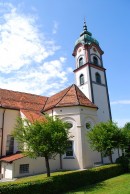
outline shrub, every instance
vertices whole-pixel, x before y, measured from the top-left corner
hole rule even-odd
[[[119,165],[116,164],[112,165],[107,165],[86,170],[70,172],[59,175],[53,176],[49,178],[32,181],[31,180],[24,182],[23,180],[22,182],[18,181],[9,183],[1,183],[0,186],[0,193],[3,194],[51,194],[56,194],[65,192],[73,189],[92,184],[117,176],[124,173],[124,172],[123,168]]]
[[[124,156],[120,156],[120,157],[116,159],[116,163],[121,165],[125,172],[128,172],[129,170],[129,162],[128,158]]]

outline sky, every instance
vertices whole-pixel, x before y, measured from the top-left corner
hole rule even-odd
[[[93,37],[97,39],[104,53],[103,58],[103,63],[106,70],[108,87],[109,91],[112,115],[113,121],[117,122],[119,126],[123,127],[126,122],[130,122],[130,50],[130,1],[128,0],[111,0],[107,1],[101,0],[82,0],[78,1],[72,0],[46,0],[1,0],[0,3],[0,88],[37,94],[47,96],[49,96],[58,92],[76,82],[73,71],[75,68],[75,61],[72,55],[76,39],[78,38],[83,29],[83,23],[85,18],[88,30],[92,33]]]

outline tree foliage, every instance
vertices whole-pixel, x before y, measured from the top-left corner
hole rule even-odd
[[[117,124],[111,121],[110,121],[103,123],[104,122],[98,123],[98,124],[94,126],[92,130],[88,132],[87,136],[88,138],[92,149],[102,153],[102,156],[110,156],[110,160],[112,164],[113,161],[112,160],[112,154],[114,149],[116,148],[120,148],[121,144],[119,143],[119,139],[121,139],[122,135],[119,128],[118,128]]]
[[[122,129],[123,132],[126,137],[125,140],[126,144],[125,149],[125,154],[129,159],[130,157],[130,122],[126,123]]]
[[[15,128],[13,132],[13,135],[17,141],[19,146],[19,150],[23,152],[28,156],[34,158],[41,157],[45,157],[46,166],[47,170],[47,176],[50,176],[49,157],[54,157],[58,154],[64,154],[66,149],[69,137],[68,124],[65,122],[56,117],[54,118],[47,115],[46,115],[44,120],[36,120],[32,123],[31,123],[26,119],[18,118],[16,127]]]
[[[130,130],[130,122],[128,122],[124,125],[124,129],[129,130]]]

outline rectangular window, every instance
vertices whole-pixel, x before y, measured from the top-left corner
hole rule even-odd
[[[14,148],[14,137],[11,135],[7,135],[6,148],[6,155],[10,155],[13,154]]]
[[[66,157],[73,157],[74,156],[73,149],[73,141],[68,141],[68,144],[66,150]]]
[[[21,164],[19,170],[19,172],[20,174],[25,173],[29,173],[29,164]]]

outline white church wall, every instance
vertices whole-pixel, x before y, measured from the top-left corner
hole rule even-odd
[[[81,125],[82,139],[83,155],[83,168],[86,168],[93,167],[96,162],[101,162],[101,157],[100,153],[97,152],[92,150],[90,147],[90,145],[87,138],[87,132],[91,129],[87,129],[86,127],[86,123],[90,123],[91,128],[98,122],[97,113],[96,109],[87,107],[83,107],[85,108],[82,108],[81,117]]]
[[[76,83],[76,84],[85,95],[91,100],[92,99],[90,85],[89,79],[90,81],[89,73],[89,69],[88,68],[90,67],[86,66],[85,70],[84,68],[82,68],[78,71],[75,73]],[[80,85],[80,75],[83,74],[84,76],[84,84],[82,85]]]
[[[88,55],[87,50],[84,49],[84,46],[80,46],[77,50],[77,54],[75,59],[76,61],[76,68],[80,67],[79,66],[79,60],[82,56],[83,60],[83,64],[87,63],[88,61],[88,56],[87,58]],[[87,57],[84,57],[85,56]]]
[[[1,113],[2,118],[2,122],[4,122],[3,127],[4,127],[3,130],[3,138],[4,136],[3,141],[3,146],[2,155],[6,155],[6,147],[7,135],[11,135],[12,132],[16,124],[16,120],[19,115],[19,111],[17,110],[6,109],[4,110],[4,109],[0,111]],[[17,149],[17,143],[15,143],[14,146],[14,151],[18,150]],[[4,116],[4,120],[3,117],[3,112],[4,111],[5,111]],[[2,126],[2,123],[1,124]]]
[[[69,138],[72,140],[74,145],[74,157],[70,158],[65,157],[65,155],[63,155],[62,160],[63,169],[76,169],[83,168],[82,163],[82,146],[81,139],[80,122],[80,107],[78,106],[75,106],[71,107],[67,107],[55,108],[53,111],[53,115],[57,115],[60,119],[64,120],[64,121],[73,123],[73,127],[70,130],[70,135],[74,137]]]
[[[13,178],[13,164],[12,163],[10,164],[11,163],[6,163],[2,162],[1,165],[1,170],[2,178],[11,179]]]
[[[100,59],[100,54],[96,47],[92,46],[90,49],[90,54],[96,54]]]
[[[90,59],[92,63],[93,61],[93,57],[96,56],[98,61],[98,65],[101,66],[101,56],[97,49],[95,48],[97,47],[92,46],[90,50]]]
[[[92,125],[96,124],[98,122],[97,113],[97,109],[86,107],[79,106],[77,107],[67,107],[57,108],[53,110],[53,114],[57,116],[65,121],[73,123],[73,127],[70,130],[70,135],[74,135],[72,136],[74,137],[69,139],[74,141],[74,157],[72,158],[67,158],[63,156],[62,159],[62,163],[63,169],[81,169],[89,167],[91,167],[97,162],[101,162],[101,157],[100,153],[96,152],[93,152],[90,148],[89,144],[87,141],[86,135],[87,131],[86,126],[86,122],[90,121],[91,120]]]
[[[100,74],[101,78],[101,84],[105,84],[105,81],[104,72],[100,70],[96,69],[92,67],[91,68],[92,81],[95,81],[96,83],[96,79],[95,74],[98,73]]]
[[[98,107],[99,108],[97,112],[98,118],[99,118],[99,122],[105,122],[109,120],[110,120],[109,110],[108,103],[106,88],[107,87],[102,86],[101,88],[101,86],[97,84],[93,84],[94,94],[94,102]],[[102,95],[102,96],[100,95],[101,93]]]
[[[26,157],[22,158],[13,162],[14,168],[14,177],[20,177],[34,175],[44,173],[46,173],[46,169],[45,158],[43,157],[39,157],[35,159],[29,158],[30,157]],[[51,172],[56,171],[60,169],[60,162],[59,155],[58,155],[54,158],[56,159],[51,159],[49,160],[50,168]],[[23,165],[24,164],[29,164],[29,172],[27,173],[20,173],[19,169],[21,164]]]

